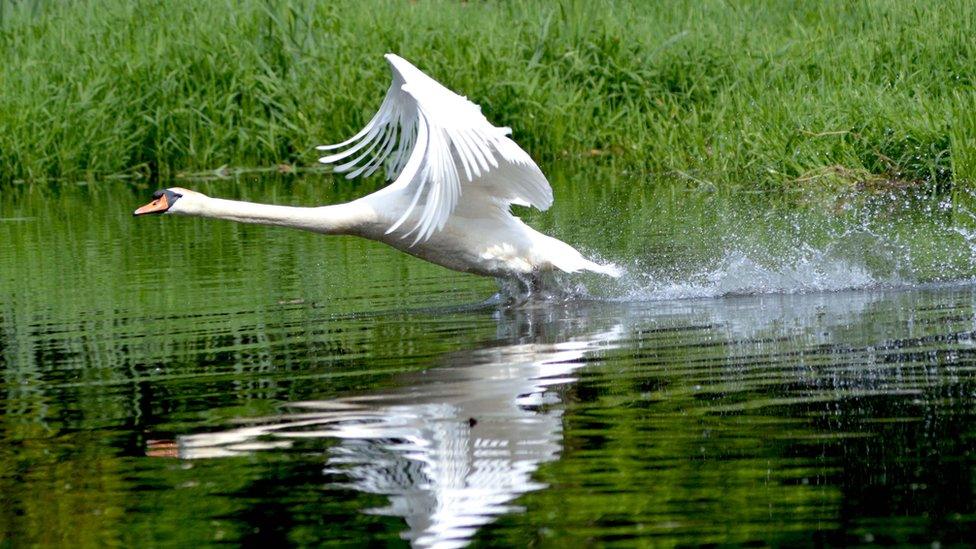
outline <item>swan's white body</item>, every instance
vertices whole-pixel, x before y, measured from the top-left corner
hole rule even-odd
[[[384,166],[393,183],[380,191],[345,204],[309,208],[268,205],[218,199],[181,188],[168,189],[169,203],[162,197],[162,206],[148,205],[135,213],[161,212],[297,228],[326,234],[348,234],[379,241],[412,255],[455,270],[498,277],[531,275],[548,271],[590,271],[618,277],[617,267],[590,262],[571,246],[531,228],[509,212],[511,203],[546,209],[552,204],[552,190],[539,168],[520,147],[507,137],[511,130],[490,125],[477,106],[447,89],[401,58],[387,54],[394,80],[379,111],[363,130],[346,142],[318,148],[343,151],[319,159],[327,164],[354,158],[336,167],[336,172],[349,172],[348,177],[368,175]]]

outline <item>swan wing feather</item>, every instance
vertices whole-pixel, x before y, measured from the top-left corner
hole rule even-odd
[[[319,150],[338,151],[318,159],[324,163],[333,164],[344,161],[335,167],[335,172],[348,172],[348,178],[371,174],[384,165],[387,177],[392,181],[387,190],[404,192],[410,199],[408,208],[388,229],[388,234],[401,229],[404,237],[414,235],[414,244],[425,240],[442,228],[457,205],[465,189],[477,186],[481,192],[476,194],[496,202],[490,206],[515,204],[532,206],[544,210],[551,206],[553,199],[551,186],[531,157],[509,137],[511,129],[492,125],[483,115],[479,106],[445,87],[405,60],[393,54],[386,54],[393,76],[391,85],[378,111],[361,131],[339,144],[320,146]]]

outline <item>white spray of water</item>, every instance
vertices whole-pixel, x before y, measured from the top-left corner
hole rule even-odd
[[[768,217],[733,212],[708,229],[726,244],[702,255],[680,259],[671,271],[661,267],[650,251],[646,257],[631,260],[618,281],[587,284],[591,296],[618,301],[647,301],[704,298],[734,295],[811,293],[864,289],[912,287],[937,284],[976,280],[976,215],[958,206],[953,216],[949,201],[935,202],[917,197],[891,196],[878,198],[844,214],[802,212],[788,218],[779,217],[778,233],[764,224]]]
[[[762,264],[740,251],[733,251],[721,260],[718,266],[697,273],[683,280],[656,279],[649,275],[628,273],[623,293],[616,299],[636,301],[696,298],[749,294],[821,292],[895,285],[899,282],[894,278],[881,282],[862,266],[853,264],[843,259],[835,258],[819,253],[805,257],[795,262],[771,266]]]

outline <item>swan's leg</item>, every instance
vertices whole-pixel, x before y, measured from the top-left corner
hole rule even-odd
[[[519,296],[523,298],[527,298],[540,295],[545,286],[542,278],[539,273],[529,273],[531,274],[519,276],[512,280],[516,283],[514,288]]]
[[[560,295],[559,286],[552,277],[551,273],[534,272],[524,275],[515,276],[510,278],[496,278],[500,292],[488,300],[484,304],[494,303],[504,305],[517,305],[525,303],[531,300],[543,300]]]
[[[495,280],[498,286],[498,292],[482,303],[485,305],[502,306],[509,305],[517,301],[517,296],[521,290],[517,279],[496,277]]]
[[[537,291],[538,283],[532,276],[516,276],[509,278],[496,278],[499,288],[499,292],[496,297],[499,299],[500,304],[507,305],[515,305],[526,302]]]
[[[545,283],[541,273],[537,272],[533,272],[527,279],[528,291],[529,295],[539,295],[545,290]]]

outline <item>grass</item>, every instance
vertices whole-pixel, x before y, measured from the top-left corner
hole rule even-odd
[[[339,140],[359,128],[379,104],[390,77],[381,54],[396,51],[454,89],[480,103],[494,124],[512,126],[517,140],[544,165],[570,157],[585,162],[609,162],[627,174],[670,174],[711,185],[771,190],[795,187],[835,188],[882,181],[933,182],[942,190],[976,180],[976,39],[976,6],[961,0],[925,5],[907,2],[691,2],[441,2],[254,0],[226,1],[93,0],[69,2],[0,1],[0,183],[114,175],[167,178],[187,172],[233,167],[309,166],[315,163],[314,145]]]

